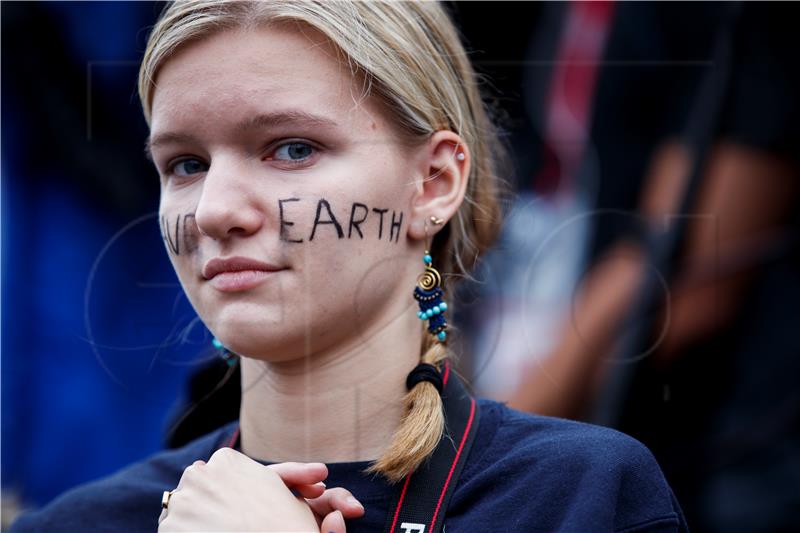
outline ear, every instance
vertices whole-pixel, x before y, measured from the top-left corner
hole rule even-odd
[[[415,183],[416,191],[412,199],[411,217],[408,234],[411,238],[422,240],[426,238],[425,225],[427,223],[428,238],[437,232],[454,216],[464,199],[467,186],[470,166],[470,153],[460,137],[452,131],[443,130],[435,132],[423,148],[424,152],[420,160],[422,178]],[[430,222],[431,215],[444,220],[443,224],[435,225]]]

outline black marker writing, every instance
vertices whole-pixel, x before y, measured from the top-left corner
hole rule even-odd
[[[186,253],[191,253],[197,250],[198,246],[197,225],[196,227],[195,216],[192,212],[183,216],[183,242]],[[191,223],[188,222],[191,218]]]
[[[169,250],[176,255],[180,255],[180,243],[179,239],[180,219],[180,215],[176,216],[174,240],[171,235],[169,220],[166,215],[162,215],[161,220],[162,232],[162,236]]]
[[[174,231],[171,221],[172,215],[161,215],[160,222],[162,237],[169,251],[176,256],[182,253],[191,253],[198,249],[198,235],[194,212],[182,215],[178,214],[175,218]]]
[[[359,225],[365,221],[369,213],[369,208],[365,204],[354,202],[351,209],[350,220],[348,232],[348,238],[351,237],[353,228],[355,228],[358,233],[359,237],[363,239],[363,234],[359,226]],[[357,207],[363,209],[363,215],[360,219],[356,220],[355,215]]]
[[[310,236],[309,241],[313,240],[318,224],[332,224],[335,226],[339,240],[344,237],[343,230],[330,209],[330,204],[324,199],[320,199],[317,206],[316,214],[313,228]],[[328,214],[329,220],[320,220],[321,211],[323,206],[324,206]]]
[[[382,237],[383,221],[383,217],[384,213],[388,212],[388,209],[381,209],[373,208],[372,211],[379,213],[380,217],[379,230],[378,239],[380,240]]]
[[[290,198],[286,199],[278,199],[280,222],[280,239],[287,242],[296,243],[300,243],[304,241],[301,239],[289,239],[287,227],[294,225],[294,222],[286,221],[284,214],[284,208],[283,204],[289,202],[296,202],[300,200],[299,198]],[[319,217],[319,208],[316,216]]]
[[[396,221],[395,216],[396,212],[393,210],[392,214],[392,218],[390,230],[390,235],[389,240],[390,242],[394,238],[395,242],[398,242],[401,227],[403,218],[403,213],[401,210],[399,219]]]

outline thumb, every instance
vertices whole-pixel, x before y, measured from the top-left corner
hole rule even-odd
[[[337,510],[329,514],[323,519],[320,529],[320,533],[346,533],[346,528],[343,516],[341,511]]]

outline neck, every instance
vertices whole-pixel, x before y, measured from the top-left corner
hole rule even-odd
[[[412,309],[373,333],[357,339],[351,345],[342,345],[310,354],[302,359],[276,363],[243,357],[240,362],[242,373],[242,400],[240,418],[242,451],[249,456],[266,461],[335,462],[365,461],[377,459],[388,446],[401,421],[404,409],[402,399],[406,393],[405,382],[407,375],[419,362],[421,330]]]

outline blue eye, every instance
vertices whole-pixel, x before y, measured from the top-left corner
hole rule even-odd
[[[180,160],[172,164],[168,169],[169,172],[180,177],[186,177],[195,173],[207,170],[207,165],[197,159],[183,159],[185,160]],[[181,165],[184,165],[184,173],[176,172],[177,169],[181,168]]]
[[[274,160],[283,161],[291,163],[300,163],[304,162],[313,155],[315,148],[311,145],[307,143],[294,141],[281,145],[275,150],[274,155],[267,159]]]

